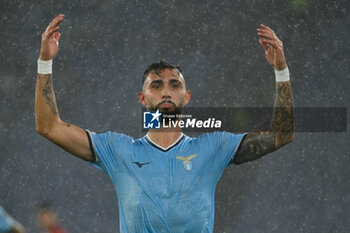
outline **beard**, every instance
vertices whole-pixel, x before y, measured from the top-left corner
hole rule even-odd
[[[150,107],[149,106],[148,111],[157,111],[159,108],[159,112],[163,114],[161,115],[167,115],[168,117],[165,117],[165,118],[162,116],[163,119],[167,120],[171,119],[172,120],[176,120],[178,119],[177,115],[181,115],[183,112],[184,103],[180,103],[179,106],[176,106],[176,104],[170,100],[165,100],[154,106]],[[163,104],[172,104],[173,106],[173,108],[160,108],[160,104],[161,106]],[[168,115],[172,115],[175,117],[169,117],[170,116]]]

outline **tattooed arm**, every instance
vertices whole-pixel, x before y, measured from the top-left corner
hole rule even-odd
[[[243,140],[232,162],[236,164],[242,164],[242,163],[258,159],[267,154],[276,150],[292,141],[294,138],[294,126],[293,103],[292,91],[290,81],[284,82],[276,82],[276,96],[274,108],[275,108],[271,125],[269,129],[250,133],[247,134]],[[267,61],[277,70],[283,70],[286,66],[282,43],[271,29],[264,25],[262,25],[258,30],[258,35],[262,37],[259,41],[265,52]]]
[[[87,136],[84,130],[71,124],[65,122],[60,119],[56,103],[53,86],[52,74],[38,74],[37,79],[35,99],[35,108],[36,130],[40,134],[72,154],[83,159],[91,161],[93,160],[93,156],[90,150],[89,141]],[[58,42],[60,37],[58,24],[63,21],[64,17],[63,15],[59,15],[52,21],[43,34],[40,55],[40,60],[52,60],[56,55],[58,51]]]
[[[263,130],[255,132],[248,133],[243,140],[235,156],[234,155],[233,163],[238,164],[258,159],[267,154],[276,150],[285,145],[293,140],[294,136],[293,111],[293,107],[292,92],[290,82],[276,82],[276,97],[275,108],[271,126],[268,130]]]

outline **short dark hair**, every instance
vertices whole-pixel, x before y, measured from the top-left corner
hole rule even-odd
[[[41,204],[37,206],[37,209],[39,213],[50,212],[54,211],[53,210],[53,206],[51,202],[42,202]]]
[[[164,60],[161,60],[161,61],[157,63],[153,63],[147,67],[147,68],[144,72],[142,80],[142,87],[143,85],[145,80],[150,72],[155,71],[158,76],[160,72],[165,69],[177,69],[183,76],[183,73],[180,67],[172,64]]]

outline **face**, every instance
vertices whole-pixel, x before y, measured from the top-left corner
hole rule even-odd
[[[156,111],[158,108],[160,112],[168,114],[181,113],[181,109],[189,102],[191,95],[190,91],[186,89],[185,80],[181,73],[176,69],[165,69],[158,73],[158,74],[154,71],[150,72],[146,78],[143,85],[143,91],[139,93],[139,98],[141,103],[150,111]]]
[[[38,218],[41,225],[46,228],[48,229],[53,226],[55,225],[55,220],[56,222],[55,215],[50,211],[40,211],[39,215],[38,213]]]

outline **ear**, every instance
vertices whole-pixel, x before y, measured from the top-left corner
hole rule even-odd
[[[191,98],[191,91],[190,90],[186,90],[185,103],[185,105],[187,105]]]
[[[143,92],[141,90],[139,93],[139,99],[142,105],[146,106],[145,97]]]

